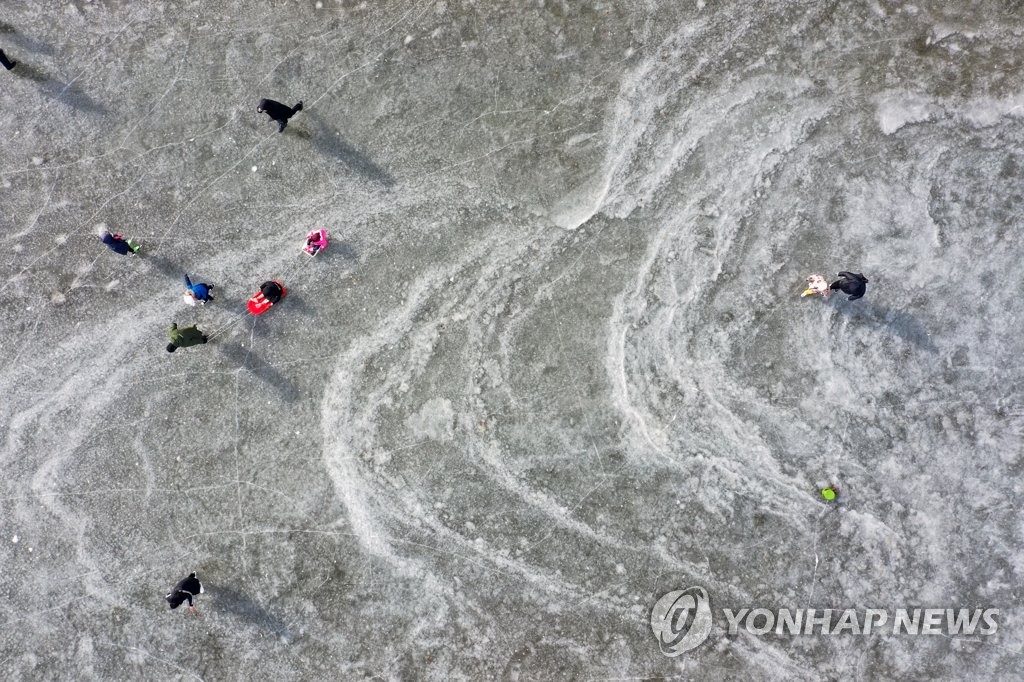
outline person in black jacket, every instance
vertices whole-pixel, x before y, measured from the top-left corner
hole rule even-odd
[[[866,292],[866,286],[868,279],[862,274],[843,271],[838,273],[840,279],[834,282],[829,286],[830,290],[840,290],[849,295],[848,300],[852,301],[861,298]]]
[[[196,610],[194,606],[193,600],[195,596],[204,592],[203,586],[198,579],[195,572],[191,572],[189,576],[178,582],[166,596],[165,598],[169,604],[170,609],[175,609],[187,600],[189,607],[189,611],[195,614]]]
[[[289,107],[279,102],[268,99],[261,99],[257,108],[257,113],[265,113],[272,119],[279,123],[279,132],[283,132],[287,124],[287,122],[294,114],[303,109],[303,103],[301,100],[293,107]]]
[[[283,291],[280,283],[273,281],[267,281],[260,285],[260,289],[264,297],[272,304],[278,303],[283,298]]]
[[[112,250],[121,255],[136,254],[141,246],[132,242],[131,238],[126,239],[118,234],[114,234],[104,231],[100,236],[101,241]]]

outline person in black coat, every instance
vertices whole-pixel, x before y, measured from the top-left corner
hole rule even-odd
[[[866,292],[866,286],[868,279],[862,274],[843,271],[838,273],[840,279],[834,282],[829,286],[830,290],[840,290],[849,295],[848,300],[852,301],[861,298]]]
[[[283,132],[287,124],[287,122],[294,114],[303,109],[303,102],[300,100],[293,108],[273,100],[267,99],[261,99],[258,105],[257,112],[266,114],[279,123],[279,132]]]
[[[267,281],[260,285],[261,294],[272,304],[278,303],[283,298],[283,291],[281,285],[275,281]]]
[[[6,70],[10,70],[14,68],[17,64],[17,62],[9,60],[4,53],[2,49],[0,49],[0,63]]]
[[[189,576],[179,581],[165,597],[171,610],[175,609],[186,601],[188,601],[190,613],[196,614],[196,610],[194,606],[193,599],[195,596],[204,592],[203,586],[197,578],[195,572],[191,572]]]

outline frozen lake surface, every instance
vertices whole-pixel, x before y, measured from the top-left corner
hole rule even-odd
[[[676,675],[689,679],[1009,679],[1020,675],[1024,578],[1021,231],[1024,214],[1024,27],[1020,2],[499,1],[148,2],[11,0],[0,16],[0,45],[19,67],[1,72],[0,231],[8,248],[0,323],[0,432],[2,436],[0,674],[5,679],[626,679]],[[729,634],[718,609],[763,608],[1000,608],[998,632],[987,637]],[[706,588],[716,617],[708,642],[677,657],[663,656],[648,620],[661,594],[695,585]],[[859,271],[871,280],[863,300],[799,298],[804,276]],[[165,591],[193,569],[207,585],[196,616],[166,609]],[[262,318],[247,315],[244,301],[269,277],[283,280],[290,295]],[[164,353],[170,322],[200,324],[212,343]],[[306,105],[283,133],[255,107],[261,96]],[[182,273],[216,285],[216,302],[190,309],[180,301]],[[95,237],[104,228],[142,240],[140,257],[117,256]],[[299,252],[302,235],[324,226],[333,242],[316,260]],[[827,504],[817,491],[833,483],[843,504]]]

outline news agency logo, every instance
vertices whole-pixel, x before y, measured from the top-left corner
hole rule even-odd
[[[653,608],[650,621],[653,632],[658,639],[661,652],[666,656],[675,657],[700,645],[709,636],[712,625],[712,618],[708,596],[704,588],[695,586],[682,590],[672,591],[662,596]]]
[[[721,611],[730,635],[735,635],[741,628],[754,636],[773,635],[940,635],[948,637],[980,635],[987,636],[995,634],[998,628],[999,609],[936,608],[932,609],[817,609],[761,608],[732,610],[724,607]],[[669,592],[660,597],[651,612],[650,623],[664,656],[675,657],[698,646],[708,638],[712,627],[712,614],[707,593],[702,587],[695,587]]]

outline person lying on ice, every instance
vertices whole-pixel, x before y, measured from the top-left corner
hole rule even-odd
[[[137,253],[140,247],[132,242],[131,238],[126,239],[119,234],[112,234],[108,232],[103,232],[100,236],[100,240],[112,250],[121,255],[127,255]]]

